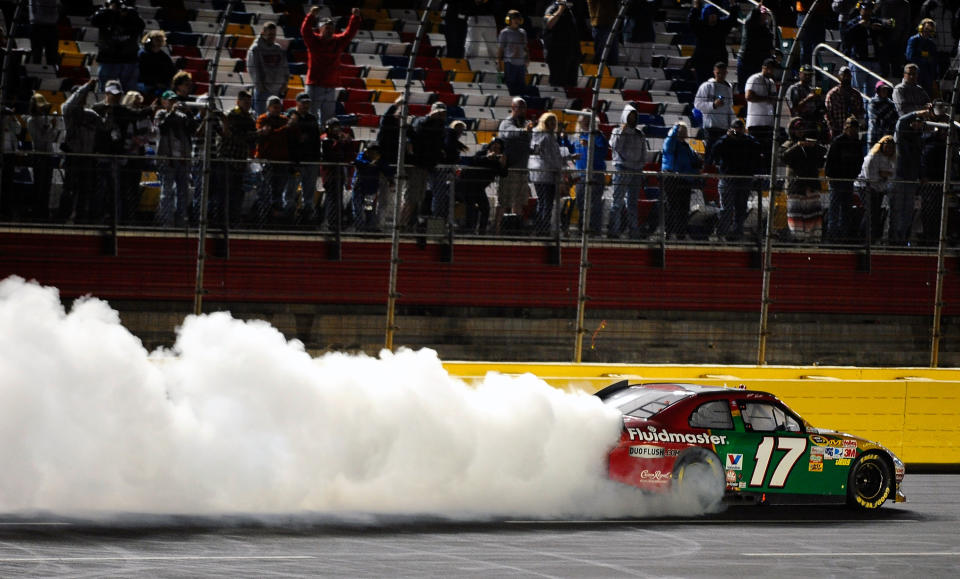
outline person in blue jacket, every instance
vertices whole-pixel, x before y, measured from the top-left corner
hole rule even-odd
[[[579,131],[575,145],[575,167],[578,171],[576,187],[576,203],[580,216],[581,230],[584,226],[584,209],[586,196],[590,198],[590,223],[586,230],[589,235],[600,235],[602,228],[602,218],[603,197],[608,146],[607,140],[599,130],[589,135],[590,114],[591,110],[587,108],[582,111],[585,115],[579,117],[578,125]],[[593,173],[588,187],[586,187],[586,174],[589,146],[593,146]]]
[[[353,181],[352,205],[355,229],[359,231],[378,231],[377,207],[381,176],[387,176],[388,166],[384,163],[380,163],[381,150],[378,144],[372,142],[362,151],[358,155],[354,163],[355,169]]]
[[[662,180],[661,211],[665,211],[665,226],[666,232],[671,238],[682,239],[686,237],[692,186],[702,166],[702,162],[699,156],[687,143],[688,128],[686,124],[679,122],[672,127],[663,143],[662,156],[662,170],[664,174]],[[664,197],[666,201],[666,208],[662,207]]]

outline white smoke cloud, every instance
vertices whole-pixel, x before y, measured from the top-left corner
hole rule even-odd
[[[377,357],[333,354],[311,359],[299,341],[289,341],[265,322],[236,320],[226,313],[187,317],[172,351],[149,352],[120,323],[118,313],[98,298],[79,299],[67,313],[56,290],[12,277],[0,282],[0,470],[0,512],[211,514],[240,513],[366,513],[457,517],[610,517],[691,511],[661,498],[651,498],[605,479],[605,455],[618,438],[621,416],[588,394],[558,391],[530,374],[517,377],[491,374],[475,386],[449,376],[432,350],[386,352]]]

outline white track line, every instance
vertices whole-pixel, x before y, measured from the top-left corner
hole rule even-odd
[[[912,557],[945,556],[949,557],[960,556],[960,551],[944,551],[942,552],[831,552],[783,553],[741,553],[740,556],[753,557],[831,557],[835,558],[850,557],[874,557],[881,556],[888,557],[892,556],[897,557]]]
[[[243,560],[292,560],[315,559],[313,556],[292,555],[288,556],[139,556],[117,557],[37,557],[15,558],[0,558],[0,562],[5,563],[32,562],[98,562],[121,561],[220,561]]]

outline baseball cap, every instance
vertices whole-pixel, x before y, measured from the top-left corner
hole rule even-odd
[[[299,102],[311,102],[312,100],[310,96],[307,92],[302,92],[296,95],[296,101]]]
[[[168,90],[163,93],[162,93],[161,97],[162,99],[171,100],[177,99],[177,95],[174,91],[170,90]]]
[[[122,84],[117,80],[109,80],[105,85],[105,92],[113,94],[123,94]]]
[[[430,110],[431,113],[439,111],[447,111],[447,109],[446,105],[442,102],[439,101],[432,104]]]
[[[852,73],[852,72],[849,66],[843,66],[839,69],[838,73],[839,75],[843,75],[845,73]]]
[[[780,65],[778,61],[776,59],[772,58],[768,58],[763,61],[762,66],[767,67],[779,67]]]
[[[799,67],[799,71],[804,72],[813,72],[814,70],[813,66],[810,64],[804,64]]]
[[[279,97],[275,95],[268,97],[266,103],[268,106],[274,104],[282,104],[282,99]]]
[[[885,81],[878,81],[875,86],[875,90],[879,90],[879,89],[884,87],[889,88],[891,88],[890,84]]]
[[[745,126],[745,124],[743,120],[739,118],[735,118],[730,124],[731,129],[732,128],[741,128]]]

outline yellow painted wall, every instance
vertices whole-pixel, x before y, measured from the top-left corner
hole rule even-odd
[[[508,374],[532,373],[556,387],[586,390],[592,392],[621,379],[639,382],[666,381],[733,387],[743,384],[746,388],[772,392],[815,426],[852,433],[884,444],[909,464],[960,464],[960,369],[819,367],[701,366],[648,366],[581,364],[535,364],[519,363],[491,364],[464,362],[446,362],[445,367],[449,373],[469,381],[481,378],[490,371]]]

